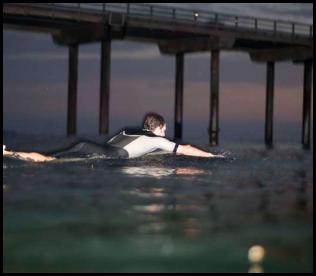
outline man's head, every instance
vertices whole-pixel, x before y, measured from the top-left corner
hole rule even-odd
[[[143,123],[143,125],[144,129],[148,130],[159,136],[165,136],[166,126],[165,120],[164,119],[161,115],[154,113],[147,113],[145,116]]]

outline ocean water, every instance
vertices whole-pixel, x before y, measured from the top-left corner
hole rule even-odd
[[[209,159],[183,156],[163,155],[152,155],[129,160],[110,159],[102,157],[92,157],[88,159],[66,159],[43,163],[35,163],[3,158],[3,272],[255,272],[313,272],[313,151],[303,150],[300,144],[280,144],[270,151],[261,144],[251,144],[223,143],[218,147],[208,149],[214,152],[225,152],[226,159]],[[48,151],[61,148],[73,142],[75,138],[9,135],[4,135],[4,143],[15,150],[36,151]],[[95,141],[101,142],[105,137],[95,137]],[[257,253],[253,253],[254,248],[260,249]],[[198,145],[207,150],[207,145]]]

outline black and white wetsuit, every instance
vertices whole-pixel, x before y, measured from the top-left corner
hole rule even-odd
[[[116,148],[106,144],[102,145],[94,142],[88,141],[80,141],[64,149],[52,152],[45,153],[45,155],[54,156],[52,157],[59,158],[83,158],[102,155],[107,157],[120,158],[127,158],[128,156],[124,149]]]
[[[101,154],[109,157],[126,158],[135,158],[157,150],[163,150],[172,153],[176,153],[178,146],[176,143],[171,141],[166,138],[153,134],[151,131],[139,129],[124,129],[112,137],[103,145],[88,141],[79,142],[63,150],[50,153],[49,154],[57,158],[70,157],[83,157],[89,155]]]
[[[142,129],[125,129],[107,141],[107,144],[112,146],[118,148],[125,150],[128,155],[128,158],[132,158],[139,157],[145,154],[152,152],[156,150],[164,150],[164,151],[176,153],[178,146],[176,143],[171,141],[166,138],[156,135],[150,131]]]

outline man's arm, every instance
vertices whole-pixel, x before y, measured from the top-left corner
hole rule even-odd
[[[56,159],[56,158],[48,156],[47,156],[34,152],[26,153],[28,152],[21,152],[7,151],[5,145],[3,145],[3,156],[19,157],[20,158],[27,160],[38,162],[50,161]]]
[[[203,157],[223,157],[225,156],[218,154],[220,155],[215,155],[209,152],[204,151],[190,145],[179,145],[177,150],[176,153],[179,154],[192,156]]]

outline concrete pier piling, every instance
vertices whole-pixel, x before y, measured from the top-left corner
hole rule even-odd
[[[303,148],[306,149],[310,149],[310,140],[311,112],[311,103],[312,71],[312,60],[306,60],[304,63],[304,71],[303,102],[303,115],[302,136],[302,140]]]
[[[76,134],[76,125],[77,103],[77,91],[78,69],[78,46],[76,43],[75,45],[71,45],[70,44],[69,49],[68,80],[68,98],[67,121],[67,135],[72,135]]]
[[[182,53],[177,53],[176,56],[176,69],[175,90],[175,120],[174,135],[174,139],[179,141],[182,137],[182,132],[183,110],[183,85],[184,63],[184,54]]]
[[[273,62],[267,62],[267,68],[266,89],[266,104],[265,125],[265,143],[268,148],[272,148],[273,146],[273,115],[274,95],[274,73],[275,63]]]
[[[219,141],[219,50],[212,50],[211,53],[211,73],[210,96],[210,113],[209,140],[210,138],[209,143],[211,146],[217,146]]]
[[[101,41],[101,64],[100,87],[100,103],[99,126],[99,134],[108,134],[109,130],[109,108],[110,92],[111,58],[111,37]]]

